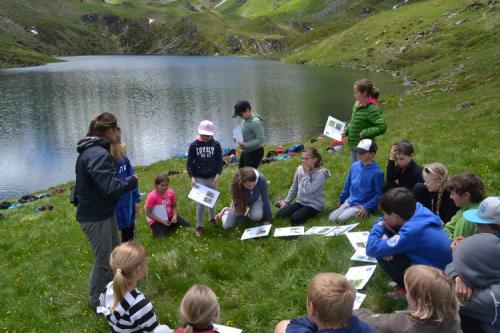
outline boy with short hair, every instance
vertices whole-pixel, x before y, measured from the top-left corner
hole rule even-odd
[[[466,220],[464,217],[464,212],[471,209],[476,209],[484,198],[484,186],[480,178],[471,172],[464,172],[450,179],[447,185],[448,192],[450,190],[450,195],[456,206],[460,208],[457,212],[445,226],[445,231],[451,240],[459,240],[476,233],[475,224]]]
[[[342,275],[335,273],[318,273],[312,279],[308,290],[307,305],[307,317],[303,317],[295,318],[290,321],[287,320],[279,322],[275,329],[275,333],[370,333],[374,332],[367,325],[352,314],[356,291],[352,284]]]
[[[262,125],[263,118],[253,112],[250,103],[245,100],[237,102],[234,106],[234,111],[233,118],[238,117],[242,118],[241,128],[243,137],[243,142],[237,142],[241,150],[239,169],[248,166],[256,168],[260,165],[264,152],[263,144],[265,140],[265,134],[263,124]]]
[[[343,222],[355,216],[359,216],[363,218],[367,217],[369,213],[375,211],[382,192],[384,178],[384,174],[377,164],[373,159],[377,149],[377,145],[371,139],[364,139],[359,142],[356,149],[358,157],[358,161],[352,164],[348,175],[345,181],[343,189],[339,197],[338,208],[330,214],[329,220],[333,222],[337,220]]]
[[[384,216],[376,222],[369,235],[366,250],[368,256],[375,257],[380,265],[399,288],[395,293],[389,295],[400,299],[405,294],[404,285],[404,271],[413,264],[421,264],[443,269],[451,260],[450,241],[443,229],[441,219],[421,204],[416,202],[411,192],[405,188],[394,188],[385,193],[380,199],[380,206]]]

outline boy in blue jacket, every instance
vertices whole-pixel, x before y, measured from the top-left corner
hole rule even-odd
[[[335,273],[319,273],[314,276],[310,283],[307,300],[307,317],[301,317],[282,321],[275,327],[275,333],[373,333],[372,329],[364,322],[359,320],[356,316],[352,314],[356,291],[352,284],[342,275]]]
[[[367,217],[370,212],[374,212],[376,208],[382,192],[384,177],[382,170],[378,167],[377,162],[373,160],[375,154],[377,150],[377,145],[371,139],[365,139],[360,141],[356,149],[358,157],[358,161],[352,164],[350,171],[339,197],[338,208],[329,215],[329,220],[333,222],[337,220],[343,222],[355,216],[359,216],[363,218]]]
[[[413,264],[421,264],[435,267],[443,270],[452,259],[450,248],[450,241],[443,229],[443,224],[440,218],[415,200],[411,192],[405,188],[394,188],[385,193],[381,198],[380,203],[384,216],[376,221],[369,235],[366,250],[368,256],[375,257],[380,265],[399,288],[393,296],[399,297],[404,295],[404,271]]]

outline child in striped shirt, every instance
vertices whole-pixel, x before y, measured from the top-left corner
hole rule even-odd
[[[110,265],[115,275],[113,280],[107,285],[105,290],[100,296],[97,311],[105,316],[107,320],[112,333],[129,332],[143,332],[170,333],[172,332],[168,326],[159,324],[151,303],[136,287],[138,282],[148,274],[148,268],[146,254],[143,247],[134,242],[126,242],[116,247],[112,252],[110,258]]]

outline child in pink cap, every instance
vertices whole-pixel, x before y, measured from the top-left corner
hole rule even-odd
[[[208,120],[204,120],[199,124],[196,138],[191,144],[188,152],[187,169],[188,173],[191,178],[191,187],[197,183],[215,189],[218,187],[218,180],[223,168],[222,153],[221,147],[218,141],[213,138],[214,132],[214,124]],[[203,223],[205,206],[197,202],[197,225],[195,231],[197,236],[202,236],[204,229]],[[210,222],[215,225],[215,207],[209,208]]]

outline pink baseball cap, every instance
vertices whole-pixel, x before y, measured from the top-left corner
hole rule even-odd
[[[211,121],[207,120],[202,120],[198,126],[198,134],[202,135],[206,135],[213,136],[215,127],[213,123]]]

